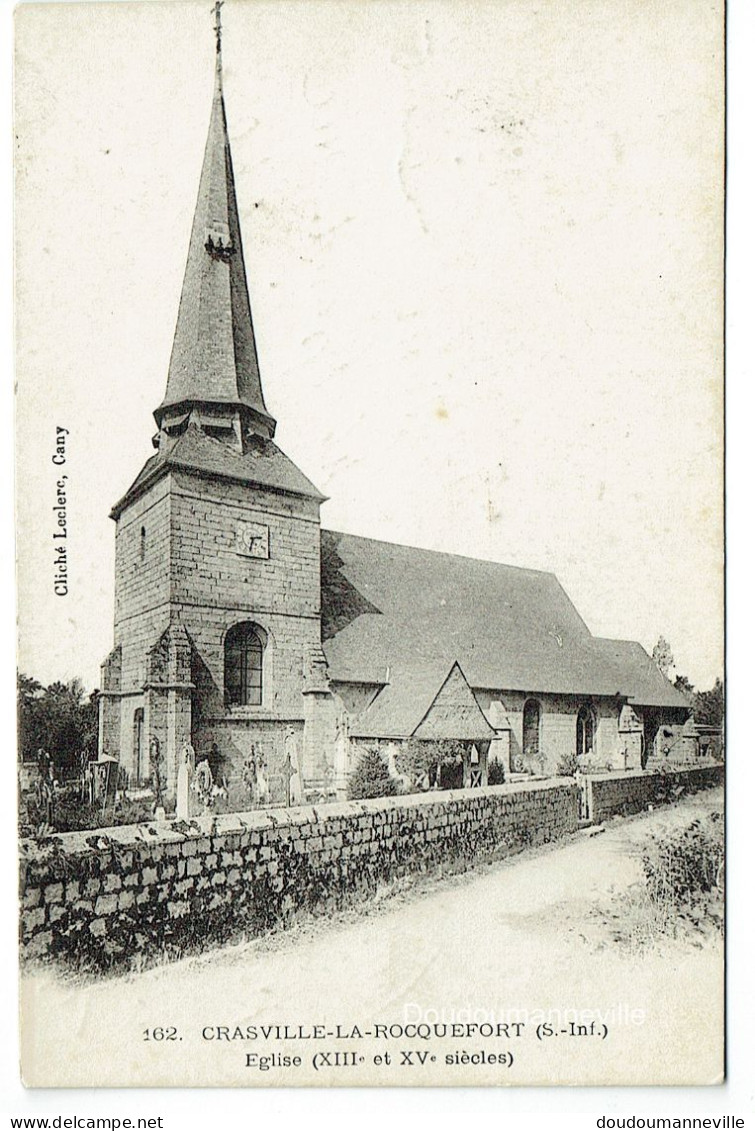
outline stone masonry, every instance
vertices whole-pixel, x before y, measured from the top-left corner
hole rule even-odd
[[[192,742],[199,757],[206,756],[214,743],[221,751],[227,783],[235,790],[252,741],[264,752],[270,780],[280,781],[287,735],[303,730],[306,704],[302,694],[306,664],[320,646],[320,543],[319,506],[316,500],[174,471],[119,516],[116,539],[116,647],[103,671],[102,747],[120,756],[121,764],[131,770],[135,712],[145,712],[144,733],[156,736],[171,768],[183,743]],[[224,703],[223,643],[228,629],[240,622],[251,621],[265,633],[262,706],[227,709]],[[168,627],[185,629],[190,653],[186,670],[168,672],[162,701],[148,708],[160,685],[150,671],[150,651]],[[269,531],[269,556],[261,560],[238,554],[236,541],[239,522],[264,522]],[[169,797],[174,774],[167,775]]]
[[[641,771],[585,777],[584,785],[587,817],[594,823],[599,823],[615,815],[628,815],[640,812],[649,806],[666,803],[685,794],[724,784],[725,773],[723,764],[717,764],[676,771],[661,772]]]
[[[323,913],[351,903],[408,874],[448,868],[462,868],[565,836],[578,828],[579,793],[573,780],[558,780],[355,802],[271,812],[242,813],[196,821],[191,826],[162,828],[145,842],[138,827],[120,827],[96,832],[56,834],[43,842],[26,841],[21,844],[21,922],[22,956],[101,966],[223,941],[241,932],[254,936],[302,913]]]

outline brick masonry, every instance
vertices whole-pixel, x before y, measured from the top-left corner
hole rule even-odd
[[[628,815],[640,812],[652,804],[662,804],[676,799],[684,793],[693,793],[703,789],[724,784],[724,765],[718,764],[673,771],[658,772],[640,771],[592,776],[583,779],[588,817],[596,824],[615,815]]]
[[[21,845],[21,920],[22,954],[26,959],[53,958],[59,961],[105,968],[142,956],[178,955],[188,949],[221,943],[243,932],[251,937],[304,913],[324,914],[369,895],[403,876],[452,867],[458,869],[557,839],[577,830],[579,818],[579,788],[568,778],[547,781],[393,798],[206,818],[180,831],[164,826],[153,836],[132,826],[87,833],[56,834],[42,841],[25,840]]]

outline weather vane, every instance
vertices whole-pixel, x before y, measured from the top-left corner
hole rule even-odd
[[[215,15],[216,52],[219,54],[221,50],[221,39],[222,35],[221,16],[221,9],[223,5],[223,0],[216,0],[213,10]]]

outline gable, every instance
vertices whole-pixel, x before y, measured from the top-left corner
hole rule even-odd
[[[425,715],[413,732],[413,737],[438,740],[449,739],[476,741],[490,740],[496,733],[485,717],[459,665],[455,663]]]

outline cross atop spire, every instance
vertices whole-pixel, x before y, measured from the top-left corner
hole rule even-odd
[[[215,438],[227,437],[229,443],[244,450],[249,436],[273,437],[276,423],[266,409],[262,391],[243,252],[222,84],[221,30],[221,0],[215,0],[216,77],[210,121],[170,363],[165,398],[154,414],[162,434],[168,437],[183,432],[190,416]]]
[[[223,4],[223,0],[216,0],[213,10],[215,15],[215,26],[216,48],[216,52],[219,56],[221,53],[222,26],[221,21],[221,11]]]

